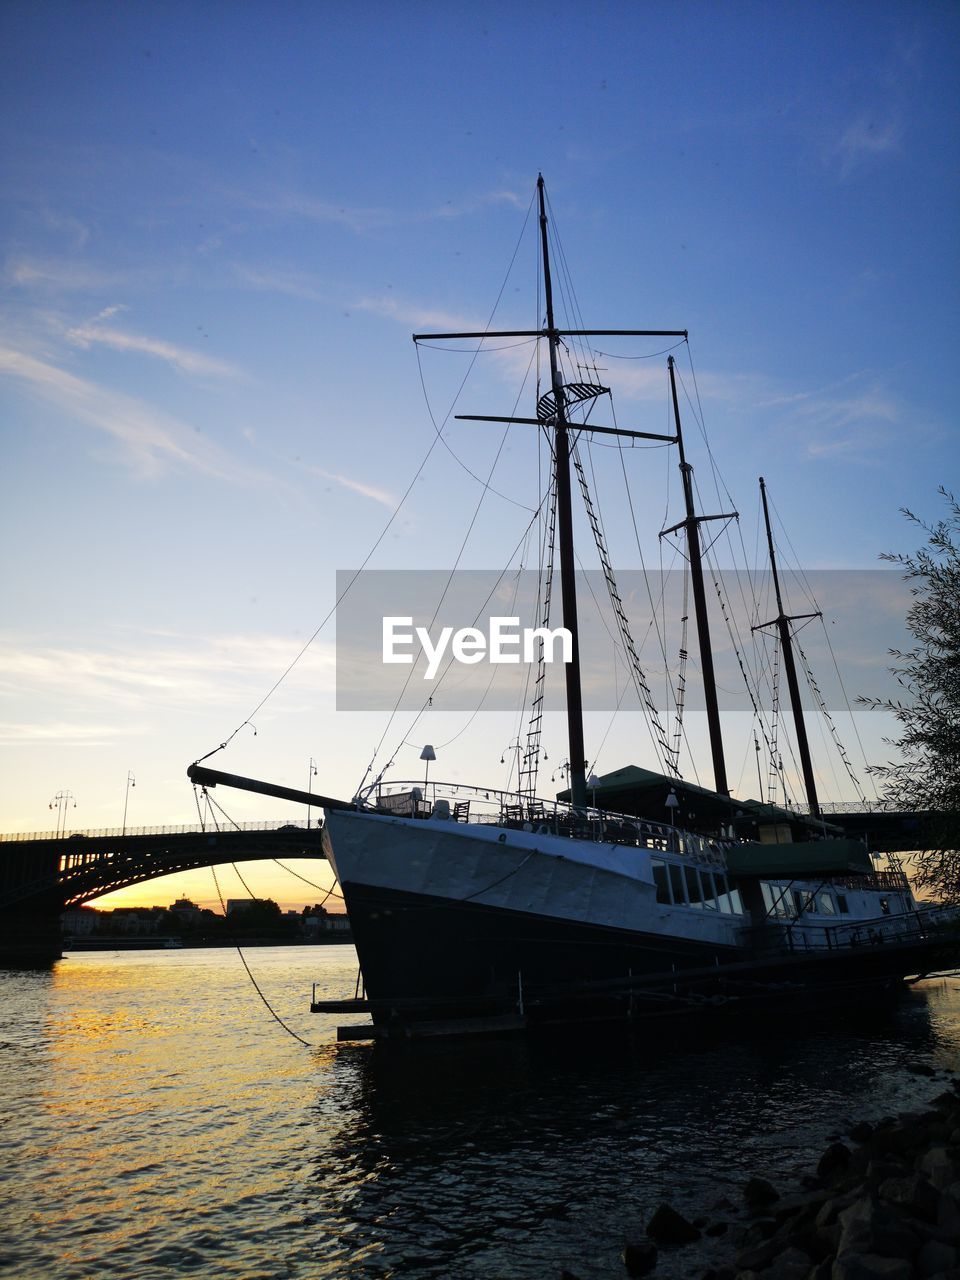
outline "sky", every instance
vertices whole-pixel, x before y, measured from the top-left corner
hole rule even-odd
[[[72,828],[144,826],[180,824],[197,814],[186,766],[230,739],[211,766],[350,797],[383,739],[376,769],[395,757],[389,778],[419,777],[422,744],[438,743],[436,776],[504,786],[518,715],[432,709],[411,729],[381,713],[337,711],[334,601],[337,570],[432,569],[505,567],[529,522],[543,459],[528,428],[444,422],[462,378],[472,374],[455,412],[530,413],[534,391],[516,400],[529,352],[518,346],[481,358],[412,344],[413,331],[537,325],[535,225],[529,214],[538,172],[544,173],[557,240],[586,326],[688,329],[690,345],[676,351],[686,414],[698,403],[705,431],[688,418],[688,447],[706,507],[737,505],[741,535],[717,541],[717,562],[759,549],[757,476],[766,476],[786,560],[809,569],[878,569],[881,551],[913,551],[922,539],[899,508],[938,518],[938,485],[956,486],[959,14],[954,4],[608,4],[538,3],[193,4],[7,3],[0,8],[3,311],[0,321],[0,574],[0,831],[52,830],[54,796],[70,791]],[[633,515],[615,487],[620,456],[596,449],[596,476],[613,560],[634,569],[639,543],[658,566],[658,530],[681,517],[675,458],[656,448],[630,456]],[[596,359],[614,387],[619,425],[659,432],[667,427],[663,343],[606,344]],[[587,718],[587,750],[597,771],[652,762],[636,711]],[[111,895],[116,903],[215,899],[208,872]],[[234,821],[304,820],[297,808],[246,794],[217,795]],[[315,893],[264,863],[244,873],[254,892],[297,907]],[[847,726],[868,760],[886,759],[881,717],[856,713]],[[752,749],[742,723],[730,773],[739,795],[757,793]],[[564,758],[563,726],[552,716],[544,740],[554,762]],[[823,773],[826,798],[848,798],[847,779]],[[319,627],[319,634],[273,694],[262,701]],[[329,886],[327,867],[305,871]]]

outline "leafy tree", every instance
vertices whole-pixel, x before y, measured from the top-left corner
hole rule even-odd
[[[903,809],[926,813],[921,839],[925,847],[916,855],[917,886],[945,899],[960,900],[960,503],[943,487],[939,490],[949,509],[947,518],[929,526],[904,507],[903,515],[927,534],[927,544],[911,555],[885,554],[881,558],[902,566],[904,578],[912,583],[913,601],[905,621],[916,642],[907,652],[890,651],[896,663],[890,669],[908,696],[903,701],[862,699],[867,705],[892,713],[902,730],[899,737],[885,740],[900,751],[902,760],[872,767],[871,772],[883,779],[884,797]]]

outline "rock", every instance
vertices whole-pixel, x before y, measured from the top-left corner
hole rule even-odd
[[[727,1233],[730,1225],[724,1221],[718,1221],[707,1226],[704,1233],[707,1237],[718,1237]]]
[[[941,1192],[938,1201],[936,1221],[937,1225],[955,1239],[960,1239],[960,1182],[955,1182]]]
[[[849,1166],[851,1158],[851,1151],[845,1144],[838,1142],[830,1145],[821,1157],[817,1167],[817,1176],[827,1179],[844,1170]]]
[[[830,1193],[820,1188],[816,1190],[780,1198],[770,1212],[778,1223],[783,1224],[791,1219],[798,1228],[813,1222],[822,1206],[830,1197]]]
[[[786,1246],[784,1241],[779,1238],[772,1238],[754,1247],[740,1250],[736,1255],[735,1262],[739,1270],[765,1270],[784,1250]],[[810,1262],[809,1257],[806,1264],[809,1270]]]
[[[875,1190],[884,1182],[891,1179],[906,1177],[910,1171],[907,1166],[898,1160],[884,1159],[870,1160],[867,1167],[865,1177],[866,1184],[870,1189]]]
[[[745,1185],[743,1195],[745,1203],[752,1208],[763,1208],[779,1200],[779,1194],[770,1182],[762,1178],[752,1176]]]
[[[807,1280],[811,1267],[811,1260],[806,1254],[796,1248],[787,1248],[775,1258],[769,1266],[762,1271],[760,1280]]]
[[[927,1064],[918,1062],[906,1063],[906,1070],[914,1074],[932,1078],[936,1076],[936,1071]]]
[[[749,1226],[740,1228],[735,1235],[736,1248],[743,1249],[755,1247],[772,1237],[777,1231],[777,1222],[771,1218],[763,1218],[752,1222]]]
[[[831,1273],[831,1280],[913,1280],[913,1269],[910,1263],[902,1259],[889,1258],[868,1254],[848,1256],[834,1261]]]
[[[960,1258],[960,1251],[955,1247],[946,1243],[933,1240],[928,1240],[922,1247],[916,1258],[915,1263],[918,1274],[923,1277],[932,1277],[942,1272],[948,1271],[956,1267]]]
[[[933,1146],[918,1159],[917,1166],[918,1171],[926,1176],[930,1182],[938,1191],[942,1191],[957,1179],[957,1168],[956,1164],[947,1151],[946,1146]]]
[[[922,1173],[916,1172],[905,1177],[888,1179],[879,1185],[878,1192],[881,1200],[900,1209],[902,1212],[929,1222],[937,1222],[939,1197],[936,1190]]]
[[[663,1243],[678,1244],[689,1243],[700,1238],[700,1231],[669,1205],[663,1203],[653,1215],[646,1229],[648,1236]]]
[[[630,1276],[642,1276],[647,1274],[655,1268],[658,1254],[656,1245],[650,1240],[639,1240],[628,1242],[623,1248],[622,1257],[626,1270]]]
[[[837,1250],[838,1258],[842,1255],[868,1252],[875,1231],[889,1215],[881,1215],[875,1202],[871,1196],[865,1195],[856,1200],[838,1215],[841,1232]]]
[[[841,1211],[847,1208],[859,1198],[861,1193],[858,1189],[827,1199],[816,1216],[815,1223],[818,1228],[824,1228],[835,1223]]]
[[[873,1126],[865,1121],[852,1126],[848,1136],[853,1140],[859,1143],[866,1143],[872,1138],[874,1131]]]

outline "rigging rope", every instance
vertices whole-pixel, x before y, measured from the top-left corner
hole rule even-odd
[[[250,981],[271,1016],[287,1034],[304,1046],[310,1048],[315,1047],[295,1031],[283,1020],[273,1007],[257,981],[248,964],[239,944],[235,944],[235,948]],[[215,887],[225,920],[227,915],[226,906],[215,867],[212,863],[211,868]],[[213,802],[206,788],[202,788],[203,794],[215,828],[219,832],[219,827],[211,807]],[[195,785],[194,792],[202,829],[206,829]],[[241,876],[240,878],[249,895],[253,897]],[[231,864],[235,872],[239,874],[235,864]],[[215,807],[226,813],[218,803]],[[234,824],[239,830],[239,824]]]
[[[571,452],[589,521],[601,562],[611,605],[625,649],[630,659],[630,669],[645,715],[655,751],[665,771],[679,778],[676,764],[672,757],[668,739],[662,724],[638,656],[617,584],[600,523],[592,501],[579,451],[579,445],[575,444]]]

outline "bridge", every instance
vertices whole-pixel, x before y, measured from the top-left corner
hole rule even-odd
[[[281,858],[323,858],[320,827],[302,828],[286,822],[240,824],[232,830],[210,830],[199,826],[90,830],[62,833],[0,834],[0,961],[45,962],[61,956],[60,913],[109,892],[181,871],[237,862]]]
[[[287,822],[239,824],[236,830],[204,830],[198,822],[195,826],[97,830],[0,835],[0,961],[50,960],[60,957],[60,914],[68,907],[77,906],[105,893],[172,873],[234,862],[280,858],[324,858],[319,827],[303,828]],[[847,835],[863,840],[876,852],[906,852],[921,848],[924,814],[899,812],[882,804],[868,805],[841,802],[822,806],[827,821],[842,827]],[[257,789],[320,806],[324,798],[256,783]]]

